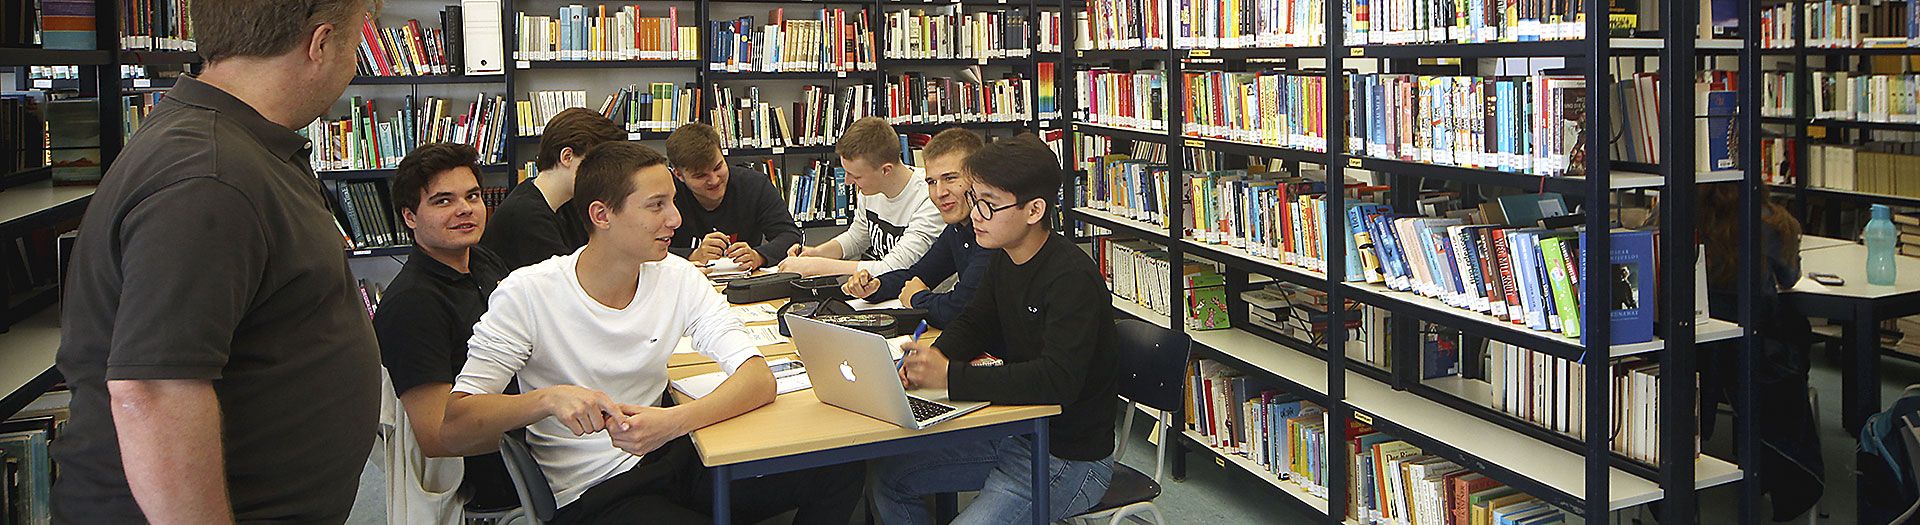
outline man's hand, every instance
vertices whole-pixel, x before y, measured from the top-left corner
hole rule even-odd
[[[913,308],[912,302],[912,298],[920,292],[930,289],[924,282],[917,277],[915,277],[904,283],[899,298],[903,308]]]
[[[843,286],[843,291],[852,297],[863,299],[877,292],[882,284],[864,269],[853,274]]]
[[[719,232],[711,232],[702,237],[699,245],[688,255],[688,259],[697,264],[705,264],[725,254],[729,242],[727,235]]]
[[[788,258],[803,256],[811,256],[811,249],[799,243],[797,243],[790,247],[787,254]]]
[[[833,260],[820,257],[808,256],[790,256],[781,263],[780,267],[783,272],[799,273],[803,276],[808,277],[831,274],[833,270],[830,264]]]
[[[766,260],[759,252],[743,242],[736,242],[727,248],[726,256],[740,265],[742,269],[749,270],[757,269],[764,265]]]
[[[606,429],[607,416],[622,415],[621,407],[603,392],[573,385],[557,385],[536,390],[532,393],[537,395],[549,414],[565,426],[578,437]]]
[[[621,404],[621,415],[608,417],[605,422],[614,446],[636,456],[650,453],[670,441],[688,433],[684,418],[675,409]]]
[[[936,348],[928,342],[910,341],[901,346],[906,353],[900,373],[904,388],[909,390],[922,388],[933,389],[946,389],[948,385],[948,359]]]

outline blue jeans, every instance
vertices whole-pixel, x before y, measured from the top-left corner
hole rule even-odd
[[[933,518],[924,501],[925,495],[978,490],[978,496],[964,509],[953,523],[957,525],[1030,523],[1034,493],[1030,482],[1032,449],[1031,436],[1017,436],[977,443],[951,449],[901,455],[872,462],[874,482],[869,489],[880,522],[889,525],[931,525]],[[1110,456],[1098,461],[1072,461],[1049,456],[1049,520],[1060,520],[1086,511],[1098,503],[1110,485],[1114,459]]]

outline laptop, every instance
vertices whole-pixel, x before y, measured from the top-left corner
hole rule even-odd
[[[986,406],[984,402],[957,403],[946,399],[946,391],[917,389],[917,395],[904,391],[888,341],[877,334],[789,314],[786,318],[798,356],[807,369],[816,395],[822,402],[909,429],[924,429],[940,422],[952,419]]]

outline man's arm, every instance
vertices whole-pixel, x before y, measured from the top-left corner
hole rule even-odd
[[[401,394],[399,398],[408,417],[411,428],[423,454],[428,457],[461,457],[489,453],[497,450],[497,440],[468,439],[457,442],[448,439],[442,432],[446,411],[454,396],[451,383],[429,383],[414,387]]]
[[[495,442],[501,433],[526,426],[551,416],[579,436],[603,430],[606,415],[620,414],[619,407],[604,393],[573,385],[556,385],[516,395],[499,394],[531,357],[536,326],[531,313],[539,295],[536,284],[509,276],[489,299],[489,309],[476,324],[468,344],[469,358],[454,383],[453,396],[447,404],[440,440],[447,448],[456,450]]]
[[[968,257],[966,270],[960,272],[960,277],[952,289],[947,292],[922,291],[912,297],[912,307],[928,310],[927,318],[930,325],[944,329],[955,321],[962,314],[978,293],[988,271],[993,251],[981,250]],[[942,275],[939,279],[944,280],[946,276]]]
[[[155,524],[234,523],[224,470],[221,415],[218,402],[210,380],[131,380],[107,381],[111,410],[129,486],[146,519]]]
[[[260,276],[270,255],[259,211],[241,191],[214,178],[192,178],[154,192],[132,208],[111,233],[117,236],[121,289],[105,373],[110,411],[131,492],[148,520],[155,523],[232,523],[224,462],[223,417],[212,381],[224,375],[231,356],[233,335],[260,292]],[[240,425],[268,423],[263,421],[233,421]],[[277,417],[300,418],[291,412]]]
[[[953,273],[953,264],[951,260],[952,247],[949,242],[948,232],[955,231],[950,227],[944,230],[922,257],[908,268],[889,272],[879,275],[880,289],[869,297],[877,299],[881,302],[900,295],[903,285],[911,279],[918,278],[924,283],[936,286]]]

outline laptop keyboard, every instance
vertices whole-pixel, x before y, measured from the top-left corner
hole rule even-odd
[[[955,410],[955,407],[929,401],[913,396],[906,396],[914,416],[915,422],[923,422]]]

